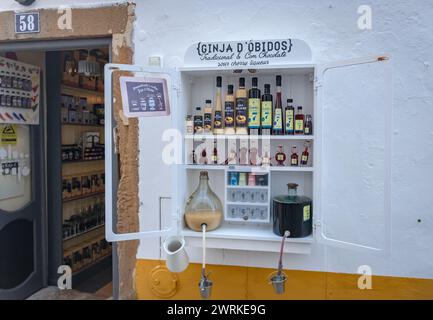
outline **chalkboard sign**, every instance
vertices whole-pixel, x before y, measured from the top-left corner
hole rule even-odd
[[[163,78],[135,77],[120,77],[120,81],[123,109],[125,116],[130,117],[153,116],[164,116],[170,114],[169,99],[167,85],[167,80]]]

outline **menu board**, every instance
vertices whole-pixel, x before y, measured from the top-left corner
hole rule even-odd
[[[120,77],[120,82],[122,99],[123,111],[126,117],[162,116],[170,115],[169,99],[167,85],[167,80],[164,78],[136,77]]]
[[[40,88],[40,67],[34,66],[6,58],[0,57],[0,124],[26,124],[35,125],[39,124]]]

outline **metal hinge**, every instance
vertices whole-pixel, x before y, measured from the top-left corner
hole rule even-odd
[[[322,82],[319,80],[317,76],[314,78],[314,89],[316,90],[320,87],[322,87]]]
[[[316,229],[320,227],[321,227],[321,221],[319,220],[315,221],[314,220],[313,225],[314,229]]]

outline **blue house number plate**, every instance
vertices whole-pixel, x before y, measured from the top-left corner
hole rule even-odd
[[[26,33],[39,33],[40,31],[40,21],[39,12],[36,12],[32,13],[16,13],[15,16],[15,33],[19,34]]]

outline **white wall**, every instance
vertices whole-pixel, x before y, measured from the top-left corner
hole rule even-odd
[[[366,3],[362,1],[282,1],[170,1],[138,1],[135,35],[136,64],[146,64],[148,55],[163,55],[165,67],[173,67],[181,65],[185,48],[198,41],[215,41],[296,37],[305,40],[312,48],[314,61],[324,62],[381,53],[392,53],[394,66],[394,102],[392,174],[392,255],[386,258],[315,245],[311,256],[289,255],[285,256],[285,265],[291,268],[356,273],[358,266],[365,264],[372,266],[373,274],[433,278],[433,131],[431,124],[433,117],[433,87],[432,54],[433,4],[429,1],[419,1],[410,4],[404,1],[369,1],[373,11],[373,30],[363,32],[357,28],[358,6]],[[141,152],[141,174],[148,178],[140,180],[140,189],[146,194],[141,213],[141,227],[146,227],[146,210],[157,205],[157,197],[161,195],[169,196],[169,190],[161,182],[170,179],[168,173],[160,172],[156,175],[149,177],[144,168],[145,158]],[[212,262],[228,264],[253,265],[274,267],[276,259],[275,254],[262,254],[213,250],[211,256]],[[143,150],[151,146],[160,151],[155,141],[160,141],[161,132],[169,125],[167,120],[157,120],[140,120],[140,132],[146,131],[146,135],[140,134],[140,144]],[[146,240],[140,247],[138,257],[146,258],[159,257],[158,242]],[[193,253],[193,259],[198,259],[200,255]],[[151,165],[159,166],[155,159]]]
[[[213,41],[296,37],[304,40],[312,47],[314,61],[323,62],[386,52],[393,54],[394,70],[394,100],[392,178],[392,256],[385,258],[315,245],[310,256],[290,255],[285,257],[285,265],[290,268],[355,273],[359,265],[366,264],[371,266],[374,274],[416,277],[433,278],[433,129],[431,124],[433,119],[433,56],[431,52],[433,44],[433,3],[428,0],[419,0],[415,2],[383,0],[360,1],[322,0],[291,1],[285,0],[263,1],[252,0],[228,1],[170,0],[137,1],[137,20],[135,26],[135,64],[146,64],[148,55],[163,55],[165,66],[172,67],[181,65],[184,52],[189,45],[200,40]],[[168,173],[161,170],[160,163],[156,158],[146,163],[141,151],[140,156],[140,190],[147,193],[140,212],[141,227],[145,228],[147,220],[144,214],[148,208],[158,207],[158,196],[170,196],[169,188],[163,183],[169,179]],[[211,262],[219,263],[266,266],[274,267],[276,259],[275,254],[255,254],[214,250],[211,255]],[[167,120],[140,120],[140,145],[143,150],[152,145],[152,153],[160,153],[162,145],[154,141],[160,141],[162,130],[169,126]],[[357,6],[369,3],[373,10],[373,30],[363,32],[357,28]],[[159,241],[146,240],[141,243],[138,258],[159,258]],[[76,1],[37,0],[35,7],[48,7],[56,4],[95,5],[117,1]],[[1,1],[0,10],[20,9],[24,8],[11,0]],[[153,174],[144,174],[144,163],[151,165]],[[194,260],[200,256],[193,253]]]

